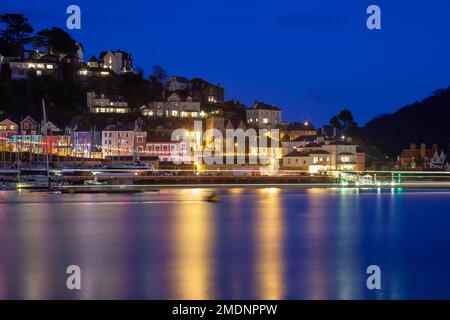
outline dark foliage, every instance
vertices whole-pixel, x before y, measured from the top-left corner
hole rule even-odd
[[[369,138],[374,145],[378,147],[390,156],[397,156],[403,148],[408,147],[410,143],[424,143],[431,144],[436,143],[446,150],[450,140],[450,128],[449,124],[450,114],[450,86],[449,88],[436,90],[433,95],[419,102],[404,107],[394,113],[390,114],[382,115],[368,122],[363,129],[364,134]]]

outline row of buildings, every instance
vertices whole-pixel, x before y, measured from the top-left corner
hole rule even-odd
[[[402,150],[401,154],[398,158],[398,163],[395,169],[408,170],[418,170],[416,171],[425,170],[450,170],[449,160],[450,150],[450,146],[449,144],[447,152],[440,148],[437,144],[433,144],[430,149],[424,142],[418,148],[415,143],[411,143],[409,147]]]
[[[112,157],[131,156],[136,159],[142,156],[155,156],[162,162],[169,162],[180,161],[193,163],[199,160],[195,158],[195,151],[207,147],[208,139],[202,140],[204,132],[196,132],[194,128],[186,131],[188,139],[180,139],[173,141],[170,135],[149,135],[142,127],[142,121],[139,119],[132,123],[121,125],[109,125],[102,130],[82,130],[60,129],[52,123],[42,124],[28,116],[18,123],[6,119],[0,122],[0,147],[2,151],[34,153],[38,154],[47,153],[53,155],[92,159],[107,159]],[[345,139],[338,140],[318,133],[311,124],[305,123],[279,129],[281,139],[276,141],[269,135],[268,143],[263,145],[258,142],[257,147],[252,149],[244,148],[243,154],[238,154],[239,146],[235,146],[233,155],[248,156],[256,156],[263,155],[268,156],[279,162],[281,168],[286,169],[319,172],[331,170],[364,170],[365,159],[364,154],[356,145]],[[216,128],[225,134],[227,129],[246,131],[253,128],[241,120],[237,121],[226,120],[219,116],[206,118],[206,129]]]
[[[110,77],[113,74],[123,74],[133,72],[132,63],[132,55],[122,50],[114,50],[101,52],[98,59],[94,56],[85,64],[83,60],[83,49],[79,44],[77,53],[72,53],[60,55],[54,54],[50,52],[42,52],[34,50],[25,50],[23,56],[19,57],[1,57],[2,64],[8,64],[11,71],[11,80],[25,80],[32,76],[36,76],[55,75],[63,66],[71,66],[76,70],[82,81],[90,79]]]

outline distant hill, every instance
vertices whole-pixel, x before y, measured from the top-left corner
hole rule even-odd
[[[413,142],[417,144],[424,143],[431,144],[436,143],[445,150],[448,150],[448,146],[450,142],[450,86],[446,89],[440,89],[435,91],[433,95],[419,102],[406,106],[391,114],[380,115],[367,123],[363,129],[364,133],[371,142],[373,144],[385,153],[392,156],[398,155],[403,148],[407,147]]]

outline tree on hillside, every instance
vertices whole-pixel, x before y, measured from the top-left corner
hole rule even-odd
[[[5,28],[0,30],[0,53],[6,56],[20,56],[24,50],[24,46],[32,40],[32,37],[30,36],[34,30],[28,22],[28,19],[21,14],[9,14],[8,13],[0,15],[0,23],[4,24]]]
[[[158,82],[163,83],[167,80],[168,76],[168,75],[166,71],[162,66],[156,65],[152,67],[152,73],[151,78],[153,78],[157,80]]]
[[[330,121],[330,124],[334,127],[338,129],[340,129],[346,134],[351,134],[358,128],[358,124],[355,122],[352,114],[350,110],[344,109],[337,115],[332,117]]]
[[[77,43],[68,33],[61,29],[56,27],[51,28],[53,29],[45,29],[38,32],[33,42],[34,49],[44,49],[46,52],[58,55],[63,55],[71,53],[76,53],[80,47]]]

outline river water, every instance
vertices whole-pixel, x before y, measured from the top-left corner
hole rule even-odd
[[[276,188],[242,189],[236,188],[215,190],[222,196],[223,202],[213,203],[205,201],[212,189],[190,189],[180,188],[133,194],[86,194],[64,195],[22,192],[0,192],[0,299],[267,299],[450,299],[450,191],[391,189],[380,190],[311,188],[307,189],[280,189]],[[381,290],[368,290],[366,284],[368,265],[378,265],[381,270]],[[81,268],[81,290],[68,290],[66,269],[71,264]]]

